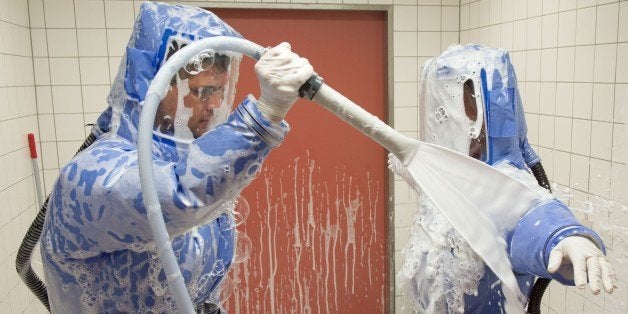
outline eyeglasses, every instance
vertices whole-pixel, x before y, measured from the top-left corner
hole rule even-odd
[[[191,94],[197,97],[201,102],[205,102],[211,99],[213,98],[211,97],[217,96],[221,99],[223,98],[225,89],[224,86],[217,87],[215,86],[201,86],[203,87],[194,88],[190,88],[190,94]]]

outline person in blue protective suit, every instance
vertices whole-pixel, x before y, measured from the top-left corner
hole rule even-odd
[[[473,45],[454,45],[439,56],[428,60],[422,68],[420,94],[421,139],[425,141],[447,147],[485,162],[531,187],[541,189],[529,169],[539,169],[540,159],[528,142],[526,135],[527,130],[513,66],[506,51]],[[418,208],[408,244],[404,250],[404,265],[397,275],[398,281],[408,294],[416,311],[423,313],[501,313],[506,310],[504,294],[499,279],[484,263],[426,196],[420,195]],[[605,245],[595,232],[579,223],[565,204],[549,195],[535,205],[519,220],[514,230],[507,230],[504,237],[511,265],[523,295],[528,295],[536,277],[551,278],[563,284],[584,288],[588,281],[590,290],[596,295],[603,289],[610,293],[616,288],[614,271],[604,255]],[[522,310],[527,300],[520,300]],[[517,201],[515,194],[511,199]]]
[[[174,313],[176,308],[158,256],[148,222],[139,183],[137,143],[138,118],[147,89],[159,68],[170,55],[191,41],[212,36],[241,36],[211,12],[198,8],[147,2],[142,5],[121,65],[108,98],[109,107],[102,114],[91,133],[98,138],[93,144],[78,154],[62,169],[53,189],[41,241],[41,252],[52,313],[118,313]],[[175,254],[190,296],[198,311],[202,312],[221,302],[217,295],[218,289],[233,260],[237,235],[234,229],[233,201],[252,179],[271,150],[282,143],[290,128],[283,118],[298,97],[298,89],[314,72],[307,60],[293,53],[289,44],[282,43],[267,52],[254,66],[261,88],[260,98],[249,96],[232,111],[240,56],[230,52],[205,51],[192,59],[173,79],[165,96],[160,103],[154,125],[153,158],[158,195]]]

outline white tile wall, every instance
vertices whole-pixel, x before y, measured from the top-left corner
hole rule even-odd
[[[614,4],[602,5],[597,7],[596,34],[596,44],[607,43],[613,43],[617,42],[618,26],[618,21],[619,3],[612,3]]]
[[[604,44],[602,45],[596,45],[595,50],[594,61],[595,59],[594,68],[594,82],[614,83],[615,79],[615,73],[617,53],[617,44]]]
[[[79,61],[75,58],[54,58],[49,58],[50,82],[53,85],[80,85]]]
[[[557,48],[551,48],[549,49],[543,49],[541,53],[541,81],[550,82],[556,82],[557,62],[557,56],[558,52]],[[555,41],[554,44],[555,47]]]
[[[34,31],[31,36],[28,1],[0,1],[0,147],[0,195],[4,203],[0,211],[0,234],[2,238],[0,258],[0,279],[2,283],[0,291],[0,306],[2,312],[17,313],[28,312],[36,302],[34,296],[26,291],[26,287],[20,282],[14,267],[16,253],[19,244],[37,210],[35,186],[35,179],[39,177],[40,172],[35,176],[28,149],[27,133],[34,133],[38,143],[40,134],[37,119],[37,99],[42,98],[42,107],[46,104],[43,91],[39,98],[35,83],[33,65],[38,64],[47,67],[47,62],[34,62],[33,55],[42,56],[47,49],[42,43],[42,38],[45,38],[45,31]],[[31,46],[31,38],[37,41]],[[45,76],[39,79],[49,81]],[[38,159],[40,169],[43,163]],[[38,256],[33,259],[39,260]]]
[[[109,61],[107,57],[80,57],[79,61],[81,84],[86,85],[95,85],[110,84],[109,77]]]
[[[576,46],[575,61],[574,81],[578,82],[593,82],[594,57],[595,47],[590,45],[588,46]]]
[[[593,84],[589,83],[574,83],[573,116],[575,118],[590,119],[592,110],[592,102],[593,88]]]
[[[626,234],[613,235],[607,231],[615,226],[628,226],[628,218],[618,214],[626,211],[628,196],[628,172],[625,158],[628,146],[625,113],[628,103],[628,72],[628,1],[565,0],[549,1],[517,1],[495,0],[490,4],[502,7],[502,17],[491,16],[491,25],[501,27],[502,39],[498,46],[511,50],[523,97],[529,131],[528,136],[532,143],[539,145],[538,150],[546,163],[553,163],[551,177],[553,182],[569,188],[578,201],[570,201],[571,206],[585,207],[582,202],[588,200],[601,213],[606,213],[615,219],[605,219],[599,215],[584,223],[598,229],[609,246],[609,257],[618,256],[616,252],[628,250]],[[553,283],[544,299],[546,306],[543,313],[625,313],[627,294],[623,292],[607,295],[596,296]],[[461,2],[461,41],[478,39],[480,44],[494,44],[493,40],[488,41],[482,36],[472,37],[473,32],[481,32],[481,14],[473,8],[481,6],[481,1]],[[600,209],[602,203],[613,204],[607,211]],[[621,283],[628,283],[628,275],[620,275]],[[512,43],[503,39],[512,34]],[[546,132],[552,124],[554,132]],[[475,25],[466,21],[478,21]],[[541,33],[539,39],[539,18]]]
[[[74,6],[74,8],[76,15],[76,26],[81,29],[84,28],[105,28],[105,16],[104,5],[103,1],[77,1]]]
[[[593,87],[593,98],[592,119],[597,120],[609,122],[613,122],[613,108],[615,91],[614,90],[615,87],[614,84],[604,84],[596,83]]]
[[[408,136],[418,137],[418,85],[419,67],[427,58],[438,54],[449,45],[460,41],[503,47],[510,50],[520,83],[528,124],[530,141],[538,148],[553,181],[576,192],[579,199],[588,199],[589,194],[612,199],[622,204],[628,204],[627,136],[628,76],[628,1],[562,0],[461,0],[419,0],[345,1],[337,0],[317,3],[341,3],[385,4],[392,5],[395,127]],[[26,155],[25,144],[17,131],[35,131],[41,141],[42,171],[47,190],[54,181],[59,169],[74,153],[86,133],[83,123],[89,123],[106,105],[105,100],[112,77],[117,71],[140,1],[90,0],[6,0],[0,2],[0,111],[9,113],[0,117],[0,165],[17,163]],[[33,177],[27,162],[18,167],[0,167],[4,175],[0,176],[0,195],[13,198],[10,215],[0,211],[0,234],[18,234],[27,228],[9,221],[28,223],[35,211],[34,200],[17,202],[18,190],[27,191]],[[582,313],[586,311],[620,313],[622,305],[615,296],[588,297],[552,283],[544,312],[557,313]],[[0,271],[0,280],[10,284],[0,285],[0,305],[14,313],[38,311],[42,309],[13,273],[12,257],[5,253],[0,258],[0,263],[7,271]],[[395,177],[396,248],[396,269],[400,264],[400,250],[405,243],[416,196],[403,181]],[[411,312],[407,300],[397,292],[396,307],[398,313]],[[628,224],[627,218],[609,210],[610,215]],[[627,242],[615,235],[612,242],[616,246]],[[292,1],[296,3],[314,3],[318,1]],[[35,109],[39,119],[33,120]],[[26,65],[27,71],[18,71]]]
[[[96,56],[106,57],[108,49],[107,35],[107,31],[104,29],[81,29],[77,29],[78,52],[79,56],[84,57],[98,57]]]
[[[575,64],[575,47],[563,47],[557,49],[557,80],[563,82],[571,82],[574,80]]]
[[[616,79],[616,83],[628,83],[628,59],[619,57],[617,59]],[[619,43],[617,53],[618,56],[625,56],[628,52],[628,42],[623,43]]]
[[[80,86],[67,86],[61,85],[59,86],[52,86],[52,100],[54,104],[54,113],[74,113],[82,111],[81,94],[81,90]]]
[[[525,98],[524,107],[527,113],[540,113],[540,104],[541,84],[538,82],[528,82],[525,86]]]

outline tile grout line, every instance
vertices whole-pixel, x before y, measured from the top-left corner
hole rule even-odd
[[[42,0],[42,7],[44,19],[43,23],[46,37],[46,48],[47,54],[46,58],[48,62],[48,67],[50,91],[50,98],[52,105],[51,112],[52,118],[52,124],[54,133],[54,137],[55,147],[57,158],[57,166],[60,168],[58,164],[59,160],[59,151],[57,143],[56,145],[58,139],[55,115],[56,117],[55,109],[53,87],[55,86],[52,81],[51,61],[50,52],[50,46],[48,42],[49,37],[48,34],[47,22],[45,17],[46,15],[46,0]],[[45,186],[45,179],[44,181],[44,189],[48,191],[48,187]]]

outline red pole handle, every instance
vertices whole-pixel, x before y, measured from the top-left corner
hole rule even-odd
[[[29,145],[30,151],[30,155],[32,159],[36,159],[37,157],[37,152],[35,140],[34,135],[33,133],[29,133],[28,136]]]

